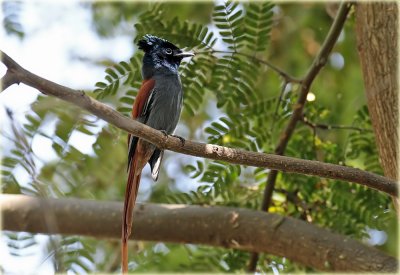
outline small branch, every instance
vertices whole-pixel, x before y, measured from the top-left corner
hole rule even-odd
[[[8,88],[10,86],[14,84],[19,84],[18,79],[18,78],[11,70],[7,70],[5,75],[2,77],[1,81],[3,90]]]
[[[302,118],[303,109],[307,98],[307,95],[315,78],[322,68],[326,63],[329,55],[342,29],[348,13],[350,9],[352,4],[349,2],[343,2],[340,7],[336,18],[332,25],[330,30],[318,54],[314,60],[308,72],[304,78],[301,85],[299,97],[294,107],[293,113],[289,122],[285,130],[281,135],[281,139],[275,150],[276,154],[283,154],[288,142],[291,137],[296,126],[298,121]]]
[[[275,121],[277,120],[277,117],[280,105],[283,99],[284,94],[287,86],[288,86],[289,82],[285,81],[282,85],[282,86],[278,100],[273,116],[274,119],[272,120],[271,127],[271,131],[273,130],[275,125]]]
[[[358,183],[387,193],[391,195],[396,195],[398,190],[397,185],[395,181],[375,174],[358,169],[344,166],[308,160],[304,160],[288,157],[254,152],[226,147],[217,145],[201,143],[187,140],[183,146],[180,139],[172,136],[166,136],[161,132],[139,122],[126,117],[104,104],[86,95],[84,92],[71,89],[47,80],[21,68],[17,72],[20,82],[37,89],[43,93],[49,95],[54,96],[78,106],[113,125],[121,129],[150,142],[160,148],[169,150],[189,155],[211,159],[225,161],[230,163],[250,166],[261,167],[288,172],[311,175]],[[12,59],[0,51],[5,59],[13,60]]]
[[[229,54],[234,55],[235,54],[243,56],[251,59],[257,62],[265,65],[274,71],[278,74],[288,83],[300,83],[303,81],[290,75],[281,69],[277,67],[268,61],[258,58],[252,55],[236,51],[227,51],[211,49],[210,51],[204,52],[196,52],[196,54],[207,53],[218,53]]]
[[[281,193],[285,195],[287,201],[292,203],[296,206],[302,207],[303,211],[308,211],[314,208],[314,206],[319,204],[320,203],[308,204],[301,199],[298,195],[298,189],[297,189],[293,191],[288,191],[284,189],[281,189],[275,188],[275,192]]]
[[[339,10],[333,23],[323,43],[319,52],[315,58],[306,75],[302,80],[298,99],[294,106],[294,109],[291,117],[285,129],[281,134],[279,142],[275,149],[275,153],[278,155],[283,155],[287,145],[296,127],[297,123],[302,117],[304,105],[305,105],[308,93],[314,80],[322,68],[326,64],[329,55],[333,47],[334,46],[346,20],[347,15],[353,3],[347,2],[342,2],[339,8]],[[278,171],[271,171],[268,176],[262,204],[262,210],[267,211],[271,202]],[[254,253],[251,257],[248,269],[250,273],[255,271],[258,259],[258,255]]]
[[[14,84],[18,84],[20,83],[19,79],[18,72],[23,70],[23,68],[17,64],[14,60],[5,55],[1,55],[1,60],[4,65],[6,65],[7,69],[6,73],[1,79],[1,85],[2,91],[6,89],[10,86]]]
[[[192,205],[160,204],[138,204],[134,212],[135,220],[133,237],[138,240],[161,242],[200,244],[249,251],[263,252],[287,258],[295,262],[320,270],[356,272],[396,272],[398,264],[397,260],[377,249],[297,219],[253,210],[224,207],[205,207]],[[79,199],[45,199],[30,197],[22,195],[0,195],[0,206],[2,213],[4,230],[49,234],[80,235],[102,238],[120,238],[120,219],[123,207],[122,203],[103,201],[99,202]],[[57,227],[46,227],[45,216],[50,213],[56,218]]]
[[[301,120],[304,124],[308,126],[312,129],[315,130],[315,129],[330,130],[336,129],[341,130],[352,130],[362,132],[372,132],[372,130],[361,128],[353,126],[339,125],[332,125],[328,124],[314,123],[308,120],[307,117],[303,116]]]

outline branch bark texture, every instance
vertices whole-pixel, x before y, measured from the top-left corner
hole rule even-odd
[[[200,244],[258,252],[264,252],[279,256],[283,256],[298,263],[321,270],[344,271],[396,272],[398,264],[397,260],[372,247],[369,247],[349,238],[331,232],[300,220],[259,211],[224,207],[204,207],[200,206],[153,204],[139,204],[135,209],[134,238],[140,240]],[[77,199],[45,199],[30,197],[22,195],[0,195],[0,206],[2,210],[4,230],[23,231],[34,233],[76,235],[82,235],[100,238],[119,238],[121,229],[120,218],[122,214],[122,203],[116,202],[100,202]]]
[[[398,191],[396,182],[376,174],[345,166],[331,164],[308,160],[303,160],[294,158],[254,152],[244,150],[209,144],[200,143],[187,140],[183,145],[179,138],[170,136],[166,136],[161,132],[139,122],[124,116],[110,107],[88,96],[82,91],[78,91],[52,82],[34,74],[24,69],[6,54],[0,51],[2,55],[2,61],[8,69],[6,75],[11,75],[20,82],[37,89],[44,94],[54,96],[78,106],[113,125],[134,135],[144,139],[156,145],[157,147],[189,155],[224,161],[231,163],[259,167],[263,167],[288,172],[318,176],[328,178],[341,180],[358,183],[387,193],[392,195],[396,195]]]

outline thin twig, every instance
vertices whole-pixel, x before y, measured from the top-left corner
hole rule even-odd
[[[280,75],[285,81],[285,82],[292,83],[296,83],[301,84],[302,80],[294,77],[290,75],[281,69],[274,65],[268,61],[258,58],[253,55],[247,54],[242,52],[234,51],[228,51],[211,49],[210,51],[202,51],[196,52],[196,54],[209,53],[216,53],[229,54],[234,55],[234,54],[243,56],[251,59],[257,62],[265,65]]]
[[[299,97],[296,103],[291,117],[285,129],[280,136],[280,140],[275,149],[275,153],[278,155],[283,155],[287,145],[299,120],[301,120],[305,103],[306,103],[307,95],[314,80],[322,68],[326,64],[329,55],[333,47],[334,46],[346,20],[347,15],[353,3],[347,2],[342,2],[335,19],[318,54],[315,58],[306,75],[301,82]],[[271,203],[273,191],[274,189],[278,171],[272,169],[267,178],[267,183],[264,191],[264,195],[262,205],[262,210],[267,211]],[[255,272],[258,260],[258,254],[253,252],[248,267],[248,272]]]
[[[353,126],[341,125],[333,125],[329,124],[315,123],[308,120],[307,117],[303,116],[301,120],[304,124],[315,130],[315,129],[328,130],[351,130],[361,132],[372,132],[372,130]]]
[[[279,109],[281,103],[287,86],[288,86],[289,82],[287,82],[286,79],[282,85],[281,91],[279,96],[278,100],[273,116],[274,119],[272,120],[271,127],[271,132],[273,131],[275,124],[276,120],[277,122],[277,117]]]

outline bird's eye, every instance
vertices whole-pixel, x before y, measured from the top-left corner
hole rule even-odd
[[[168,55],[172,54],[172,49],[168,48],[167,47],[166,52]]]

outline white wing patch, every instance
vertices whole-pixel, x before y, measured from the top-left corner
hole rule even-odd
[[[155,90],[154,88],[150,93],[150,94],[143,108],[142,113],[141,115],[140,113],[140,116],[144,116],[149,111],[151,107],[154,94]]]
[[[163,157],[164,151],[161,151],[159,156],[151,172],[152,178],[155,181],[157,181],[159,173],[161,162]]]

